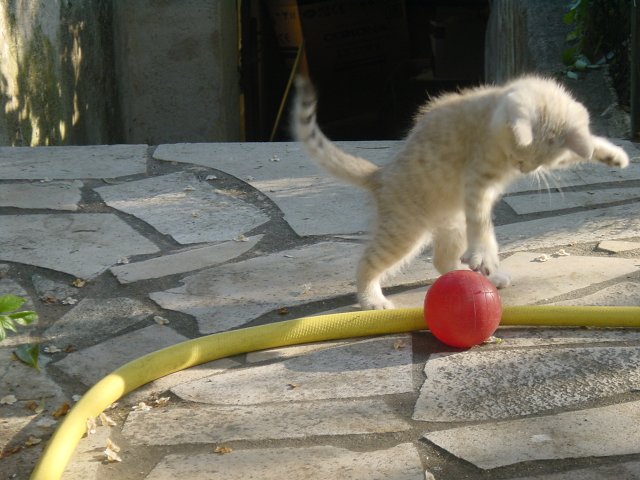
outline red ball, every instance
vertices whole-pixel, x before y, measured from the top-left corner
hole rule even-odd
[[[486,341],[497,329],[501,320],[502,308],[499,295],[494,285],[480,273],[468,270],[455,270],[447,273],[438,278],[428,290],[424,301],[424,315],[427,326],[440,341],[450,346],[458,348],[468,348]]]

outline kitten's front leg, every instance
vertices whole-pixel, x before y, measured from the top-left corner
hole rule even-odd
[[[478,271],[488,276],[497,272],[499,267],[498,248],[491,219],[491,212],[497,193],[491,189],[477,183],[477,178],[468,179],[465,191],[465,210],[468,248],[461,258],[462,262],[468,265],[471,270]]]
[[[596,136],[593,137],[594,145],[594,152],[592,160],[611,166],[622,168],[628,167],[629,159],[627,153],[621,148],[615,145],[604,138]]]

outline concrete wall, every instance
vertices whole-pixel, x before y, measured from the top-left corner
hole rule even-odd
[[[180,142],[240,140],[239,81],[237,67],[237,35],[236,2],[231,0],[0,0],[0,145],[35,145]]]
[[[124,140],[128,143],[145,143],[152,144],[182,142],[227,141],[240,140],[239,79],[237,64],[237,28],[235,0],[115,0],[114,24],[116,65],[120,109],[122,113]]]
[[[111,14],[110,2],[103,0],[70,1],[66,0],[0,0],[0,139],[0,145],[47,145],[85,143],[106,143],[118,133],[114,125],[115,112],[111,101],[114,95],[110,24]]]

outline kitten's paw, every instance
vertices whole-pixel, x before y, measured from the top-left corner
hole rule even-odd
[[[360,302],[362,310],[386,310],[395,308],[393,303],[386,298],[382,297],[381,299],[373,300],[361,300]]]
[[[499,261],[496,254],[494,255],[480,249],[475,249],[471,248],[464,253],[464,254],[461,258],[461,262],[468,265],[471,270],[479,272],[488,277],[498,270]]]
[[[511,284],[511,277],[508,273],[504,271],[498,270],[493,274],[488,277],[489,279],[494,285],[498,289],[508,288]]]
[[[596,150],[594,155],[598,162],[614,167],[623,168],[627,167],[629,163],[629,158],[626,152],[621,148],[607,142],[608,144],[599,145]]]

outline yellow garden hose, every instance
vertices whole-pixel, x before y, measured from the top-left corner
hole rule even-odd
[[[103,410],[123,396],[141,386],[163,376],[194,366],[221,358],[264,349],[307,343],[356,337],[392,334],[426,329],[422,308],[356,312],[309,317],[214,334],[180,343],[149,354],[126,364],[105,377],[87,391],[67,415],[50,440],[31,476],[31,480],[53,480],[60,479],[69,460],[86,430],[87,419],[97,417]],[[521,306],[504,308],[500,325],[620,327],[640,327],[640,307],[587,307]]]

